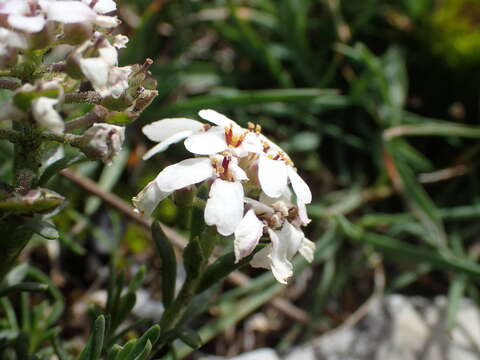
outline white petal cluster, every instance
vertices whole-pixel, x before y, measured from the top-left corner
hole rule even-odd
[[[37,33],[43,30],[48,22],[54,22],[66,24],[79,23],[88,23],[97,25],[101,27],[110,28],[118,25],[118,19],[114,16],[104,15],[110,12],[116,10],[116,4],[111,0],[100,0],[92,2],[91,0],[83,1],[67,0],[63,1],[59,0],[7,0],[0,3],[0,14],[6,17],[6,23],[14,30],[24,33]]]
[[[63,37],[68,44],[68,39],[76,39],[70,57],[75,65],[84,77],[89,80],[95,90],[103,97],[119,98],[129,87],[128,79],[132,71],[130,66],[118,67],[118,49],[125,47],[129,39],[123,35],[112,36],[107,32],[121,23],[116,16],[110,14],[118,8],[113,0],[2,0],[0,5],[0,68],[6,68],[17,60],[18,56],[24,51],[38,46],[47,47]]]
[[[252,266],[271,269],[278,282],[286,283],[293,273],[291,259],[299,251],[308,261],[312,261],[315,247],[313,243],[305,237],[301,227],[310,223],[305,206],[313,200],[309,187],[298,174],[290,157],[277,145],[263,135],[258,125],[250,124],[247,130],[227,117],[213,110],[201,110],[198,115],[212,124],[205,124],[196,120],[185,118],[173,118],[160,120],[144,127],[143,132],[149,139],[158,143],[143,156],[145,160],[166,149],[172,144],[183,140],[185,148],[196,156],[165,168],[132,200],[138,212],[144,215],[150,215],[161,201],[173,192],[207,180],[211,186],[204,214],[206,224],[216,226],[218,232],[223,236],[234,235],[235,258],[237,262],[253,253],[264,233],[270,239],[270,243],[254,255],[251,262]]]
[[[116,36],[112,45],[109,41],[103,34],[96,32],[93,38],[80,46],[74,53],[72,57],[78,64],[83,74],[91,83],[94,89],[103,97],[111,96],[115,98],[119,98],[129,86],[128,79],[132,71],[132,66],[118,67],[118,57],[117,48],[124,48],[129,39],[122,35]],[[85,57],[85,53],[96,52],[96,56]]]

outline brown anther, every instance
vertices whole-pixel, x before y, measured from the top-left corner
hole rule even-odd
[[[263,141],[262,140],[263,148],[263,152],[266,153],[268,153],[266,152],[270,149],[270,145],[267,142]]]
[[[225,131],[226,141],[227,145],[232,145],[233,135],[233,133],[232,126],[228,126],[230,127],[225,127]]]
[[[205,131],[209,130],[212,126],[209,124],[203,124],[203,130]]]
[[[262,130],[262,129],[261,125],[257,124],[255,127],[255,132],[258,134],[260,134]]]
[[[241,134],[238,138],[239,139],[236,139],[235,147],[236,147],[240,146],[248,133],[249,132],[245,132]]]
[[[253,131],[254,131],[256,127],[254,123],[250,122],[248,122],[248,130]]]

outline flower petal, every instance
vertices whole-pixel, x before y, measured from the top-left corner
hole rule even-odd
[[[80,23],[86,21],[93,21],[97,16],[94,10],[84,3],[77,1],[44,1],[39,4],[47,14],[48,20],[57,21],[63,23]]]
[[[216,225],[219,233],[224,236],[232,235],[241,221],[243,216],[244,204],[244,193],[242,184],[235,182],[231,182],[220,179],[216,179],[212,185],[204,212],[206,225]]]
[[[290,259],[297,253],[300,246],[301,246],[302,242],[305,237],[303,232],[292,225],[289,222],[285,221],[280,231],[277,233],[282,243],[287,244],[288,248],[287,253],[287,258]]]
[[[243,218],[234,232],[235,236],[234,244],[235,252],[235,262],[237,262],[243,258],[251,254],[257,245],[263,233],[263,224],[256,216],[253,210],[249,210]]]
[[[227,127],[233,124],[237,124],[235,122],[224,115],[217,112],[217,111],[209,109],[203,109],[205,110],[200,110],[198,114],[202,118],[219,126],[223,127]]]
[[[315,243],[306,238],[304,238],[298,250],[303,257],[309,262],[311,263],[313,261],[314,257],[315,247],[316,249]]]
[[[260,184],[262,189],[264,193],[270,197],[276,198],[281,197],[287,186],[287,168],[284,162],[279,160],[275,160],[271,159],[266,156],[262,155],[259,160],[259,164],[258,175]]]
[[[298,216],[301,222],[301,225],[305,226],[309,224],[311,221],[311,220],[308,216],[306,207],[304,203],[298,202],[297,201],[298,212]]]
[[[232,176],[235,181],[247,181],[248,179],[248,177],[244,170],[242,168],[232,161],[231,161],[229,165],[228,169]]]
[[[192,134],[192,131],[188,130],[184,130],[186,131],[181,131],[160,142],[156,145],[147,151],[143,156],[143,160],[146,160],[150,158],[156,154],[164,151],[172,144],[176,143],[184,139]]]
[[[203,128],[203,124],[200,122],[192,119],[184,118],[167,118],[169,119],[164,119],[153,122],[143,127],[142,131],[150,140],[154,141],[159,142],[163,141],[179,132],[186,131],[199,131]]]
[[[272,249],[269,255],[271,262],[271,269],[273,274],[277,281],[283,284],[287,284],[287,280],[293,275],[293,266],[287,257],[288,255],[289,244],[278,236],[279,232],[276,232],[268,228],[268,232],[271,240],[272,245]]]
[[[161,200],[167,197],[171,193],[167,192],[162,192],[159,187],[157,182],[158,176],[157,178],[148,183],[146,187],[135,197],[132,200],[136,210],[138,212],[143,216],[150,216],[153,212]]]
[[[108,13],[116,10],[116,3],[112,0],[100,0],[95,3],[95,4],[93,8],[95,11],[101,14]],[[92,2],[92,0],[82,0],[82,2],[90,6]]]
[[[58,100],[46,97],[40,97],[32,100],[32,113],[35,120],[40,124],[51,131],[55,133],[63,133],[64,129],[64,123],[62,118],[54,108],[54,105],[58,103]]]
[[[293,167],[289,166],[287,168],[288,176],[292,185],[294,191],[299,202],[306,204],[311,203],[312,199],[312,195],[309,186],[305,182],[298,174]]]
[[[203,158],[193,158],[184,160],[167,167],[161,171],[157,178],[160,190],[166,192],[172,192],[205,180],[215,173],[209,158],[201,157]]]
[[[200,155],[209,155],[221,152],[229,148],[226,142],[224,129],[217,127],[213,127],[207,131],[195,134],[187,138],[184,143],[186,149],[192,153]]]
[[[268,245],[256,253],[255,254],[250,262],[250,265],[255,268],[259,268],[270,269],[271,267],[271,260],[269,256],[272,250],[272,246]]]
[[[30,33],[35,33],[41,31],[45,25],[46,21],[43,15],[33,16],[26,16],[13,14],[8,17],[8,21],[9,25],[18,30],[21,30]]]
[[[263,151],[263,145],[262,143],[256,134],[249,132],[244,138],[240,146],[242,148],[247,152],[252,153],[259,153]]]
[[[274,209],[267,205],[259,201],[249,198],[245,197],[245,203],[251,207],[257,215],[268,214],[273,215],[274,211]]]
[[[103,59],[99,57],[80,59],[80,67],[82,72],[85,76],[92,84],[95,89],[103,88],[107,86],[110,67],[108,63]]]

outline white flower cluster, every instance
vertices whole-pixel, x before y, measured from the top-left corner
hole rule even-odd
[[[313,199],[308,186],[298,174],[289,156],[278,146],[262,134],[260,126],[252,124],[246,129],[241,127],[232,120],[213,110],[201,110],[198,115],[214,125],[206,124],[187,118],[176,118],[160,120],[144,127],[143,132],[151,140],[159,143],[145,154],[144,159],[148,159],[155,154],[166,149],[169,145],[183,140],[187,150],[197,156],[167,167],[134,198],[133,202],[138,212],[144,215],[150,215],[159,202],[177,190],[205,181],[211,183],[209,197],[206,203],[204,214],[206,224],[216,226],[218,232],[223,236],[234,235],[234,245],[236,262],[250,255],[258,244],[264,232],[270,239],[270,243],[254,255],[251,262],[251,266],[271,269],[279,283],[286,283],[293,273],[291,259],[298,251],[309,261],[313,260],[315,245],[305,237],[301,227],[311,222],[307,215],[306,206]],[[292,203],[293,194],[297,202]]]
[[[126,36],[120,35],[112,36],[105,33],[120,24],[118,18],[109,14],[116,10],[116,3],[112,0],[2,0],[0,4],[0,68],[6,68],[15,64],[20,56],[28,50],[42,48],[49,48],[57,44],[68,45],[72,46],[69,58],[70,72],[77,72],[91,82],[94,89],[103,97],[111,96],[117,99],[128,87],[128,78],[132,70],[131,66],[123,67],[118,67],[118,60],[117,49],[124,47],[128,40]]]
[[[3,105],[0,115],[0,120],[25,120],[28,116],[42,128],[59,135],[64,133],[65,125],[59,109],[63,104],[67,95],[83,95],[79,91],[83,81],[87,80],[95,92],[96,100],[85,99],[87,103],[100,103],[104,108],[105,118],[96,118],[97,122],[106,121],[109,110],[122,111],[128,119],[135,119],[157,94],[156,83],[147,71],[152,62],[149,58],[144,65],[118,66],[118,49],[126,47],[129,38],[121,34],[113,35],[111,30],[121,23],[113,13],[117,7],[113,0],[0,0],[0,69],[5,70],[5,74],[20,78],[25,84],[15,89],[10,101]],[[90,158],[99,159],[109,164],[114,156],[120,151],[124,136],[124,127],[107,124],[94,124],[84,133],[83,140],[75,142]],[[50,51],[58,58],[59,62],[54,64],[46,64],[44,55]]]

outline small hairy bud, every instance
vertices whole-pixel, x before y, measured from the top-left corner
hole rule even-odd
[[[125,128],[123,127],[109,124],[99,123],[95,123],[85,132],[82,138],[82,150],[89,158],[101,160],[107,165],[111,164],[112,160],[121,150],[124,139]]]

